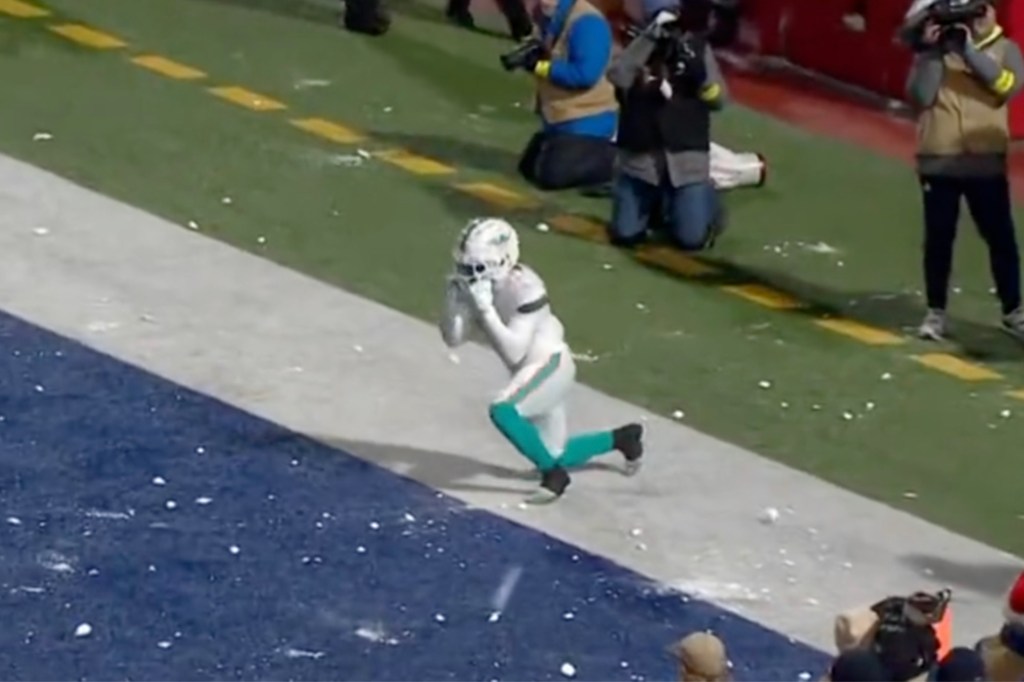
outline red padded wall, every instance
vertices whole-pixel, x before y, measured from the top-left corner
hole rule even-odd
[[[909,51],[894,39],[911,0],[743,0],[744,16],[740,39],[743,47],[758,54],[783,57],[796,65],[894,99],[902,99],[905,82],[911,59]],[[1024,0],[1002,0],[1001,18],[1009,36],[1024,41]],[[1011,103],[1011,126],[1015,137],[1024,137],[1024,95]]]

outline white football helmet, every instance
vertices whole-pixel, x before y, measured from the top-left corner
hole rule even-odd
[[[471,282],[482,279],[497,281],[504,279],[518,263],[520,254],[518,234],[510,223],[500,218],[474,218],[464,227],[459,236],[453,254],[457,275]]]

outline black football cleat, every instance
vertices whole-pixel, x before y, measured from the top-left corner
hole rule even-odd
[[[526,501],[531,504],[545,504],[553,502],[561,497],[571,482],[570,476],[566,470],[559,466],[544,472],[542,472],[541,484],[539,489],[527,497]]]
[[[643,441],[644,428],[641,424],[632,423],[613,430],[613,447],[622,453],[626,461],[626,475],[633,475],[639,470],[644,452]]]

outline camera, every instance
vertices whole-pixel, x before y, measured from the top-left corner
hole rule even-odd
[[[540,40],[533,38],[528,38],[514,49],[504,54],[500,55],[500,61],[503,67],[507,71],[512,71],[518,69],[530,70],[542,57],[544,53],[544,47]]]
[[[654,39],[655,47],[648,61],[648,66],[655,65],[660,69],[664,69],[673,76],[684,76],[695,83],[701,83],[706,75],[703,62],[704,46],[707,41],[706,33],[697,29],[704,24],[698,24],[696,30],[692,15],[679,12],[672,12],[674,19],[667,21],[654,21],[645,28],[637,31],[635,35],[644,33]]]
[[[663,34],[673,34],[692,33],[701,35],[707,43],[716,49],[726,47],[734,42],[738,34],[742,0],[690,0],[674,11],[678,18],[676,22],[663,25]],[[644,31],[643,27],[632,25],[626,27],[626,37],[631,40],[639,35]]]
[[[916,0],[907,12],[901,32],[902,39],[914,49],[919,50],[927,48],[922,39],[924,28],[930,23],[938,25],[940,29],[939,46],[945,50],[961,49],[969,37],[963,25],[969,26],[974,20],[984,17],[992,0]]]
[[[947,26],[958,23],[968,24],[974,20],[983,17],[986,13],[990,0],[937,0],[928,7],[926,13],[928,18],[940,25]]]

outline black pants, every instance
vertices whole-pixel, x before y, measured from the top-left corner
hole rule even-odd
[[[921,180],[925,218],[924,269],[928,307],[944,310],[946,306],[961,199],[965,199],[969,212],[988,248],[991,272],[1004,314],[1011,312],[1021,305],[1020,264],[1007,177],[1002,175],[987,177],[966,177],[922,176]]]
[[[388,30],[391,23],[390,11],[383,0],[346,0],[344,4],[344,17],[343,21],[346,28],[351,31],[373,35],[384,35]]]
[[[498,5],[508,24],[512,37],[518,41],[530,35],[533,29],[533,23],[527,10],[524,0],[497,0]],[[446,12],[449,17],[469,15],[471,0],[448,0]]]
[[[535,187],[544,190],[555,190],[588,187],[605,184],[611,181],[616,152],[613,144],[607,139],[592,136],[538,132],[530,140],[521,157],[518,168],[520,174]]]

